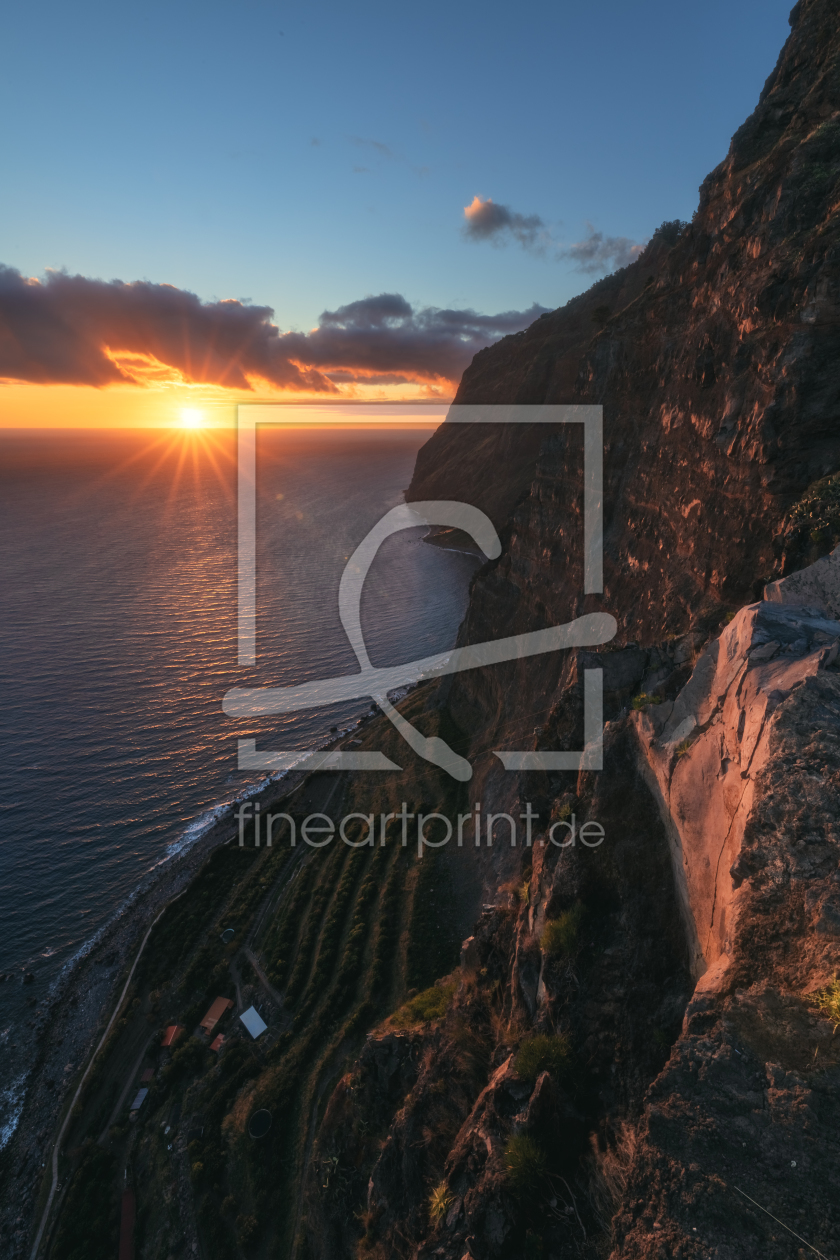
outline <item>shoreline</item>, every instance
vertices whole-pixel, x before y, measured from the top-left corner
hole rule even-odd
[[[22,1096],[18,1112],[9,1123],[15,1126],[0,1153],[0,1167],[5,1175],[0,1201],[0,1239],[14,1241],[14,1255],[24,1254],[33,1224],[32,1213],[44,1196],[45,1180],[62,1111],[85,1071],[118,996],[121,984],[146,931],[169,902],[187,890],[213,850],[237,838],[235,812],[244,799],[259,801],[261,808],[273,806],[294,792],[305,780],[309,772],[291,770],[223,806],[221,814],[206,830],[179,851],[183,836],[171,844],[176,851],[159,859],[140,880],[132,892],[66,964],[47,992],[33,1031],[35,1053],[24,1075],[9,1082],[8,1088]]]
[[[472,557],[480,563],[484,563],[487,558],[478,545],[468,534],[463,531],[447,527],[434,526],[423,537],[421,541],[436,548]]]
[[[32,1031],[35,1052],[26,1073],[9,1082],[8,1091],[20,1094],[20,1107],[9,1123],[14,1126],[0,1153],[0,1243],[12,1245],[7,1254],[17,1260],[29,1254],[33,1231],[48,1199],[52,1155],[64,1110],[90,1064],[108,1019],[116,1013],[114,1004],[143,937],[167,903],[186,892],[213,850],[238,838],[235,812],[245,800],[259,802],[261,810],[271,808],[295,793],[314,772],[292,768],[242,792],[233,800],[203,812],[214,820],[192,840],[186,833],[203,815],[199,815],[142,876],[133,890],[66,963],[47,991]],[[375,716],[369,709],[323,744],[319,751],[337,748]]]

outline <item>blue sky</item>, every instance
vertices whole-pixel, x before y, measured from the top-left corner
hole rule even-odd
[[[0,261],[33,276],[52,266],[94,278],[163,282],[191,290],[205,300],[234,297],[272,306],[281,329],[308,329],[322,312],[382,291],[402,293],[412,304],[471,308],[485,312],[558,305],[593,281],[552,249],[542,255],[463,238],[463,209],[477,194],[542,219],[560,248],[585,238],[588,222],[606,235],[645,240],[663,218],[691,218],[700,181],[725,155],[731,134],[751,111],[788,33],[789,0],[708,0],[702,5],[644,0],[502,4],[449,3],[291,6],[254,0],[231,3],[34,3],[5,7],[0,105],[5,122],[0,147],[5,190],[0,207]]]

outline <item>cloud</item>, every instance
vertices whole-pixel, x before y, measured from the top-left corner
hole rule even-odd
[[[548,239],[548,232],[542,219],[536,215],[525,216],[489,198],[483,199],[477,194],[470,205],[464,208],[464,234],[469,240],[488,241],[495,245],[503,245],[511,237],[526,249],[542,252]]]
[[[379,294],[322,313],[318,328],[305,335],[305,346],[300,347],[301,360],[321,370],[351,372],[355,381],[386,374],[408,380],[438,380],[457,381],[476,352],[501,337],[527,327],[547,309],[535,304],[525,311],[508,311],[493,315],[483,315],[471,310],[433,307],[415,308],[400,294]]]
[[[129,381],[142,382],[170,377],[250,391],[260,381],[289,390],[335,393],[337,381],[456,383],[476,352],[506,334],[525,328],[547,309],[534,304],[527,310],[484,315],[469,309],[414,307],[400,294],[374,295],[322,313],[316,328],[308,332],[281,332],[273,320],[273,309],[232,299],[204,304],[196,295],[166,284],[106,282],[49,271],[43,280],[29,279],[0,264],[0,379],[100,386]]]
[[[527,250],[544,255],[550,247],[556,261],[571,261],[577,270],[587,273],[605,272],[627,266],[636,259],[645,247],[645,243],[637,243],[626,237],[609,237],[597,231],[591,223],[587,223],[587,237],[569,246],[558,245],[542,218],[536,215],[525,216],[489,198],[483,199],[476,195],[471,204],[464,208],[464,236],[473,241],[488,241],[497,246],[506,244],[510,239],[514,239]]]
[[[272,308],[250,305],[233,299],[203,304],[196,295],[166,284],[106,282],[49,271],[44,281],[24,278],[16,270],[0,265],[0,377],[39,382],[57,382],[100,386],[134,378],[131,368],[114,361],[122,353],[169,366],[188,380],[217,383],[239,389],[249,389],[249,378],[256,375],[280,387],[330,391],[331,385],[320,373],[306,370],[282,352],[279,330],[271,322]]]
[[[626,237],[605,237],[603,233],[596,231],[592,223],[587,223],[588,234],[586,238],[560,251],[558,256],[573,262],[577,270],[587,273],[620,269],[632,263],[642,253],[646,243],[637,243]]]

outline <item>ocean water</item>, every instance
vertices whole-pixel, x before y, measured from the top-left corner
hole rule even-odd
[[[234,437],[231,433],[0,431],[0,696],[0,970],[15,976],[0,986],[0,1143],[14,1113],[28,1053],[26,1018],[63,969],[128,896],[145,872],[204,831],[220,806],[238,797],[260,778],[237,770],[237,739],[254,738],[259,749],[307,749],[325,743],[331,726],[348,727],[369,707],[366,701],[251,722],[230,719],[221,712],[221,697],[233,685],[282,685],[359,670],[338,618],[337,589],[346,558],[385,511],[399,503],[428,430],[264,429],[258,431],[258,666],[241,670],[236,657],[236,482]],[[427,545],[417,530],[388,539],[365,585],[361,622],[374,665],[399,664],[453,646],[476,560]],[[35,973],[34,985],[21,985],[24,970]]]

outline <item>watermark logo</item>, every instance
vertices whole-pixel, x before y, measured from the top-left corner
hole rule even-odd
[[[467,532],[490,560],[501,555],[501,543],[490,519],[479,509],[459,501],[428,501],[400,505],[385,514],[351,554],[341,578],[338,597],[340,619],[361,667],[358,673],[281,688],[234,688],[224,696],[223,711],[231,717],[251,718],[290,713],[356,699],[373,699],[407,744],[419,756],[461,782],[472,778],[472,766],[439,737],[425,737],[387,698],[395,690],[420,681],[572,647],[590,647],[608,642],[616,634],[616,620],[607,613],[586,614],[565,624],[469,646],[384,669],[372,666],[362,633],[360,613],[364,581],[382,543],[398,531],[425,525],[447,526]],[[584,543],[584,593],[601,593],[603,587],[602,410],[600,406],[517,406],[477,405],[450,407],[445,424],[582,424],[584,433],[583,506]],[[245,666],[256,664],[256,424],[279,422],[283,408],[249,403],[238,408],[238,475],[239,479],[238,568],[239,664]],[[576,751],[493,750],[507,771],[598,770],[602,768],[603,721],[602,670],[584,670],[584,748]],[[257,751],[255,740],[239,740],[239,769],[401,770],[399,766],[380,752],[340,750]]]
[[[540,824],[540,817],[529,800],[517,818],[508,813],[488,813],[483,819],[481,804],[477,801],[472,811],[457,815],[454,823],[447,815],[436,812],[427,814],[410,812],[404,800],[400,811],[376,814],[355,812],[345,815],[337,822],[329,815],[318,812],[301,819],[284,812],[261,814],[261,802],[241,802],[236,813],[239,847],[245,847],[247,828],[252,832],[254,846],[272,848],[278,835],[294,849],[301,842],[311,848],[321,849],[339,841],[352,848],[386,846],[389,826],[394,821],[402,848],[416,844],[418,858],[422,858],[424,850],[443,848],[454,839],[458,848],[465,846],[465,831],[473,837],[474,848],[493,847],[494,841],[516,848],[518,844],[530,849],[534,843],[534,824]],[[552,822],[536,840],[537,844],[565,849],[579,844],[590,849],[599,847],[605,839],[604,827],[594,821],[579,823],[574,812],[567,817]]]

